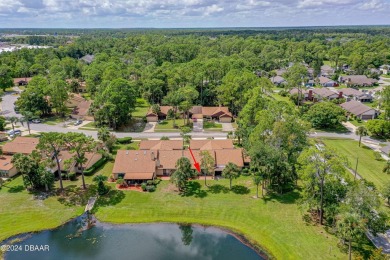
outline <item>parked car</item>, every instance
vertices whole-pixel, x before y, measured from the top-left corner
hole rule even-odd
[[[80,123],[81,125],[83,121],[82,120],[78,120],[73,124],[76,126],[80,125]]]
[[[21,135],[21,130],[11,130],[6,133],[11,137],[18,136],[16,135]]]
[[[33,118],[32,123],[38,124],[42,122],[40,119],[34,119]]]

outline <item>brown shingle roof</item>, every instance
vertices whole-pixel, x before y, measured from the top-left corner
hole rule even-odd
[[[1,156],[0,157],[0,171],[8,171],[12,169],[14,167],[12,163],[11,164],[12,156],[3,155]]]
[[[113,173],[138,174],[136,175],[142,174],[146,177],[154,174],[156,169],[156,160],[152,160],[157,156],[156,152],[152,151],[130,150],[118,150],[117,153],[113,169]]]
[[[340,105],[342,108],[355,115],[358,116],[366,112],[372,110],[376,110],[372,108],[365,105],[358,101],[352,100],[348,102],[346,102]]]
[[[180,140],[142,140],[140,143],[140,150],[182,150],[183,148],[183,142]]]
[[[340,90],[339,89],[339,93],[341,92],[344,94],[342,95],[351,96],[356,96],[356,97],[364,95],[364,93],[358,90],[351,88],[345,88]]]
[[[232,149],[234,148],[233,141],[229,139],[225,139],[227,140],[192,140],[190,141],[190,145],[191,149],[196,150],[213,150],[228,149]]]
[[[183,156],[189,159],[191,163],[192,169],[195,169],[193,160],[191,155],[189,151],[187,150],[183,151],[175,150],[172,150],[168,151],[159,151],[159,160],[160,164],[159,169],[176,169],[176,164],[177,160],[181,158]],[[201,158],[199,149],[198,151],[193,151],[193,154],[196,160],[200,163]]]
[[[39,143],[39,139],[38,138],[28,137],[17,137],[13,140],[3,145],[2,149],[4,154],[14,154],[16,153],[31,154],[33,150],[35,150],[38,143]]]
[[[329,97],[333,95],[338,95],[338,94],[326,88],[314,88],[313,91],[313,93],[321,97],[325,98]]]
[[[367,76],[363,75],[347,75],[349,76],[344,76],[340,77],[341,81],[346,81],[344,82],[356,85],[371,85],[377,82],[377,80],[371,78],[367,78]]]
[[[92,102],[93,101],[89,101],[85,100],[81,102],[74,108],[74,109],[72,113],[74,115],[81,118],[89,115],[89,110],[91,106]]]
[[[87,169],[91,167],[94,160],[97,156],[99,159],[103,156],[102,155],[98,153],[94,153],[90,152],[92,153],[85,153],[85,156],[87,160],[83,165],[84,168]],[[63,171],[64,169],[64,167],[65,161],[70,159],[75,155],[66,150],[65,151],[61,151],[59,155],[60,162],[60,166]]]
[[[226,165],[230,162],[235,164],[240,167],[242,167],[244,166],[244,162],[243,158],[242,149],[225,149],[221,150],[215,150],[216,165],[218,166],[222,165]]]
[[[170,106],[160,106],[160,111],[159,115],[167,116],[168,115],[168,111],[174,107]],[[157,116],[154,112],[153,114],[152,108],[150,107],[146,115],[147,116]]]

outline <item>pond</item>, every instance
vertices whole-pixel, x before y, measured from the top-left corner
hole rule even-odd
[[[5,260],[30,259],[70,259],[74,260],[97,259],[157,259],[162,260],[187,259],[222,259],[226,260],[233,259],[264,259],[256,251],[244,244],[232,234],[217,228],[209,227],[172,224],[131,224],[116,225],[101,223],[96,221],[92,227],[86,228],[86,216],[75,219],[56,229],[18,236],[16,241],[14,237],[1,244],[8,244],[15,241],[9,249],[20,251],[15,252],[9,251],[5,253]]]

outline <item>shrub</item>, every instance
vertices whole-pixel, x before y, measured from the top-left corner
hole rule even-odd
[[[374,151],[374,156],[375,160],[380,161],[382,160],[382,156],[381,156],[380,152]]]
[[[248,168],[243,168],[241,174],[244,176],[249,176],[251,174]]]
[[[76,173],[74,172],[70,172],[72,173],[68,173],[70,174],[68,175],[70,180],[73,181],[77,180],[76,179]]]
[[[122,138],[117,138],[116,142],[122,144],[128,144],[132,143],[132,137],[124,137]]]
[[[153,185],[157,185],[162,181],[160,180],[162,179],[158,178],[154,180],[153,181]]]
[[[146,185],[146,190],[149,192],[154,192],[156,189],[157,188],[153,185],[148,185],[147,187]]]
[[[147,185],[154,185],[153,182],[153,180],[147,180],[146,184],[147,182]]]
[[[141,186],[142,190],[145,191],[147,190],[147,186],[146,183],[142,183]]]
[[[159,139],[162,140],[170,140],[169,137],[165,136],[163,136]]]
[[[93,165],[89,168],[85,170],[84,169],[84,174],[85,176],[89,176],[94,175],[92,174],[96,172],[95,171],[105,164],[107,160],[105,157],[103,157],[99,160]]]

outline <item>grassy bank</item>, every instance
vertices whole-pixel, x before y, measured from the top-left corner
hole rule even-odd
[[[384,160],[379,161],[375,159],[373,150],[363,145],[363,143],[361,147],[358,146],[358,142],[353,140],[347,139],[335,139],[323,138],[322,140],[324,144],[335,149],[339,151],[339,153],[347,157],[351,164],[351,168],[355,169],[357,155],[359,157],[358,168],[358,174],[362,176],[365,179],[375,184],[377,188],[381,189],[386,182],[390,180],[390,176],[382,172],[382,170],[385,164]]]
[[[142,193],[131,191],[122,192],[113,190],[109,199],[105,198],[100,200],[95,210],[96,217],[101,221],[116,223],[172,222],[185,223],[194,223],[224,227],[244,235],[251,242],[260,245],[278,259],[340,259],[346,257],[337,246],[337,239],[333,236],[326,233],[322,227],[307,225],[302,219],[302,215],[296,204],[300,194],[296,191],[282,196],[274,196],[264,199],[254,199],[255,189],[250,177],[241,177],[232,183],[235,187],[234,192],[227,189],[228,185],[228,180],[209,181],[210,188],[205,187],[202,181],[193,182],[190,191],[186,196],[181,196],[176,193],[173,186],[167,180],[160,183],[156,192],[152,193]]]

